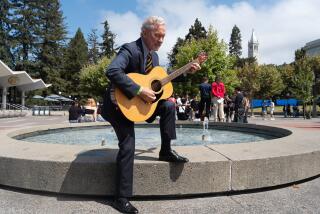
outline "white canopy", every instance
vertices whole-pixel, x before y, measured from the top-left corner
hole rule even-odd
[[[0,87],[4,88],[8,88],[13,86],[17,86],[18,90],[23,91],[29,91],[44,88],[50,87],[52,85],[50,84],[46,84],[40,79],[32,79],[30,75],[25,71],[13,71],[5,64],[0,60]]]
[[[25,71],[13,71],[4,63],[0,60],[0,88],[2,88],[2,109],[6,108],[7,89],[11,87],[16,86],[19,91],[21,91],[22,105],[23,107],[24,105],[25,93],[26,91],[30,91],[38,89],[47,88],[51,86],[51,84],[45,84],[42,79],[32,79],[32,77]]]

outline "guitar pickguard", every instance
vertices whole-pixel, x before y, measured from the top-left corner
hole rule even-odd
[[[155,94],[156,98],[152,103],[158,102],[161,97],[163,93],[163,90],[159,91],[161,92]]]

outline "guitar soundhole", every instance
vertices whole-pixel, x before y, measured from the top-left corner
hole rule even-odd
[[[154,80],[153,82],[152,80],[151,86],[152,90],[156,92],[159,92],[161,90],[162,86],[160,81],[158,80]]]

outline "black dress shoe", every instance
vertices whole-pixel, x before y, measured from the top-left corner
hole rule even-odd
[[[160,152],[159,156],[159,160],[161,161],[174,162],[183,163],[188,162],[190,161],[186,158],[177,154],[178,153],[173,150],[170,150],[168,153],[162,154]]]
[[[115,200],[113,204],[113,207],[119,211],[119,212],[124,213],[137,214],[138,212],[138,210],[125,198],[119,198]]]

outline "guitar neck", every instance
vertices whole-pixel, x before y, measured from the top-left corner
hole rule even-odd
[[[194,63],[199,63],[198,59],[196,59],[192,61],[180,68],[176,70],[170,74],[166,77],[161,80],[160,81],[162,86],[170,82],[174,79],[177,78],[177,77],[191,69],[191,65]]]

